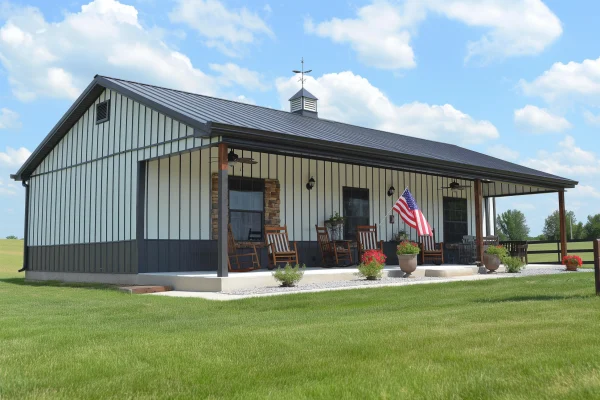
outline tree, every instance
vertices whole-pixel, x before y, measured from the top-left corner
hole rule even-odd
[[[584,227],[582,223],[577,223],[577,220],[573,211],[567,211],[565,215],[565,223],[567,238],[574,239],[581,239],[584,235]],[[555,211],[546,218],[543,230],[543,234],[550,240],[559,240],[560,238],[559,211]]]
[[[589,239],[591,240],[596,239],[600,239],[600,214],[597,214],[592,216],[592,215],[588,216],[588,219],[584,227],[585,239]]]
[[[13,235],[10,235],[5,238],[11,240],[16,240],[18,239],[17,236]]]
[[[501,240],[527,240],[530,230],[526,222],[525,214],[518,210],[507,210],[507,211],[499,215],[497,219],[497,225],[498,235]]]

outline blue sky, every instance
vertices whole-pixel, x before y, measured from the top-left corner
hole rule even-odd
[[[306,85],[319,99],[320,116],[352,123],[452,143],[579,181],[581,186],[567,194],[567,207],[575,211],[579,221],[600,210],[600,45],[597,40],[600,32],[595,16],[600,15],[600,1],[487,0],[355,1],[254,2],[234,0],[125,0],[0,2],[0,238],[13,233],[22,236],[24,189],[8,178],[37,146],[95,74],[103,74],[279,108],[287,108],[286,101],[299,85],[290,70],[299,68],[302,55],[313,72]],[[498,199],[500,211],[516,207],[525,213],[533,234],[540,234],[544,218],[558,207],[556,194]]]

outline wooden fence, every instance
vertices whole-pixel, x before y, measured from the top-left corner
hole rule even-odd
[[[528,246],[527,255],[529,256],[533,254],[556,254],[556,261],[546,261],[540,262],[537,264],[562,264],[561,253],[561,245],[560,241],[552,240],[545,240],[541,241],[527,241]],[[571,254],[591,253],[595,250],[591,248],[577,248],[577,243],[589,243],[591,240],[570,240],[568,243],[568,253]],[[545,250],[531,250],[533,246],[537,244],[554,244],[557,249]],[[593,265],[595,261],[583,261],[584,264]],[[506,244],[511,243],[511,241],[504,241],[500,244]],[[530,264],[535,264],[537,263],[529,261]]]

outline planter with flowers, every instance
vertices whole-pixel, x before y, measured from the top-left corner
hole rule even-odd
[[[563,256],[562,264],[566,266],[566,270],[569,271],[577,271],[579,267],[581,267],[583,263],[582,258],[576,255],[568,255],[564,257]]]
[[[324,223],[329,232],[331,240],[334,241],[339,240],[343,238],[343,228],[345,221],[345,217],[341,216],[339,212],[335,212],[330,218],[324,221]]]
[[[368,280],[376,280],[381,278],[383,273],[383,269],[386,260],[386,256],[379,250],[369,250],[364,253],[361,264],[358,267],[358,275],[364,277]]]
[[[407,278],[412,277],[412,272],[416,271],[417,265],[417,257],[420,252],[420,247],[416,243],[407,241],[402,241],[397,247],[396,253],[398,257],[400,269],[405,273],[404,277]]]
[[[496,246],[489,246],[486,250],[484,255],[484,259],[483,261],[485,266],[488,271],[488,273],[492,273],[496,271],[499,267],[503,259],[508,256],[508,252],[506,248],[501,245]]]

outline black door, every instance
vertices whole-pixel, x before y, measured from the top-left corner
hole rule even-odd
[[[444,235],[444,243],[461,243],[463,236],[468,235],[468,204],[466,199],[445,197],[443,199],[443,213]]]
[[[363,188],[343,187],[343,211],[345,219],[344,230],[344,237],[348,240],[356,240],[356,227],[360,225],[369,225],[370,220],[369,215],[369,190]]]

